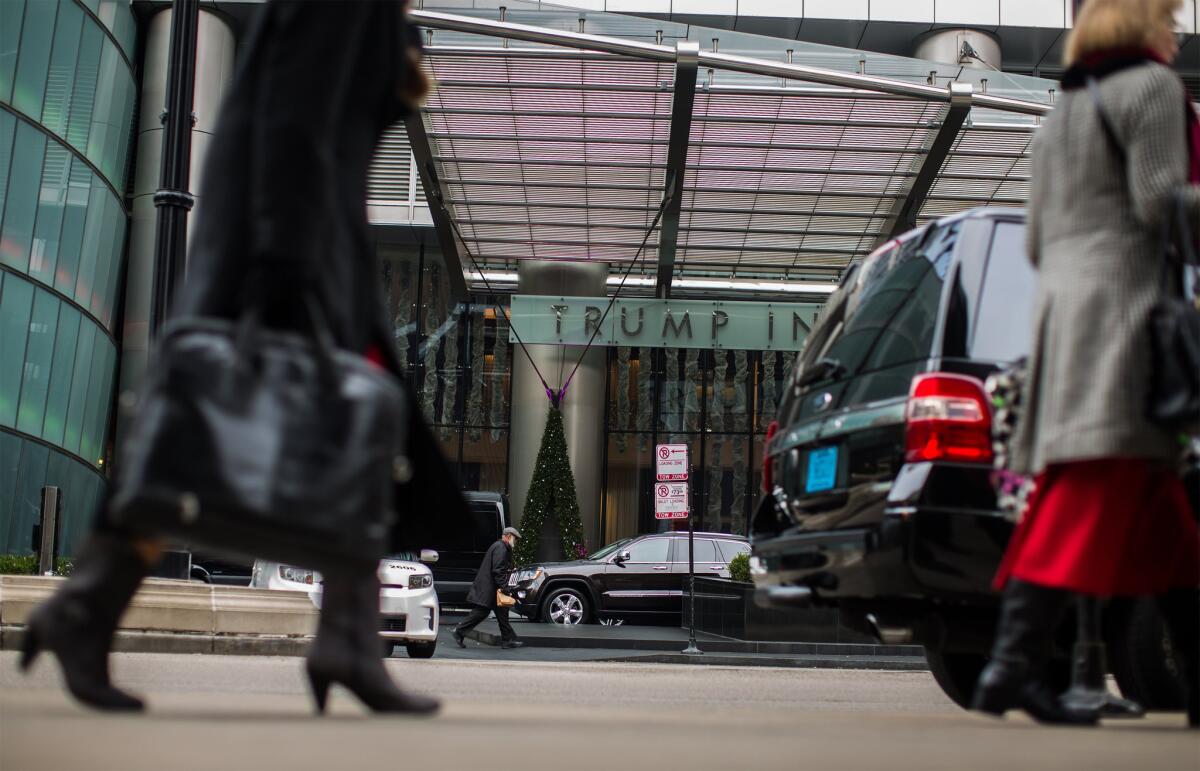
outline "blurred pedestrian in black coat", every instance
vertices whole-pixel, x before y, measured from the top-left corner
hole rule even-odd
[[[453,633],[458,647],[465,647],[464,634],[485,620],[490,613],[495,613],[501,634],[501,648],[516,648],[522,646],[509,620],[509,609],[498,604],[497,592],[505,586],[514,567],[512,550],[521,533],[513,527],[505,527],[501,539],[491,545],[485,555],[466,599],[475,607],[465,620],[455,627]]]
[[[267,324],[304,327],[301,297],[305,290],[316,293],[339,347],[363,354],[398,377],[403,376],[383,301],[380,275],[370,243],[365,203],[367,168],[383,129],[418,107],[429,85],[420,67],[420,35],[406,18],[406,2],[292,0],[265,4],[245,45],[204,166],[200,190],[201,205],[190,245],[187,279],[172,314],[237,319],[248,298],[267,297]],[[77,555],[75,573],[66,586],[31,618],[23,662],[26,667],[43,647],[57,654],[72,694],[92,707],[140,710],[142,702],[110,685],[106,658],[118,620],[159,551],[157,544],[115,530],[101,519],[99,529]],[[326,575],[318,634],[306,665],[318,707],[323,710],[329,684],[340,682],[376,711],[430,712],[438,702],[397,690],[379,658],[377,565],[369,564],[356,571]],[[431,546],[470,518],[456,483],[418,409],[410,409],[408,431],[414,473],[396,494],[401,519],[391,536],[395,552]]]

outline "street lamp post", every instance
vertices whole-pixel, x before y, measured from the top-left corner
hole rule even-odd
[[[191,134],[194,121],[193,107],[199,0],[173,0],[166,96],[166,102],[161,118],[164,125],[164,134],[159,187],[152,198],[157,209],[153,295],[151,299],[150,330],[152,337],[156,336],[168,314],[169,306],[177,285],[184,273],[187,236],[187,216],[195,201],[189,190],[191,151]]]

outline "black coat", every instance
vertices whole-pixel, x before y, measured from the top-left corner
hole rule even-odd
[[[382,132],[406,112],[397,87],[406,45],[420,45],[415,28],[407,24],[399,2],[271,2],[264,6],[243,50],[205,162],[185,282],[173,313],[236,319],[249,301],[264,302],[266,319],[271,325],[303,328],[310,322],[300,298],[305,291],[314,293],[338,345],[361,353],[375,347],[392,373],[403,376],[383,297],[380,273],[370,241],[365,202],[367,169]],[[470,517],[456,481],[421,413],[411,387],[405,384],[410,396],[409,455],[415,467],[412,481],[396,489],[400,521],[391,538],[396,551],[439,546],[449,534],[469,527]]]
[[[496,591],[507,583],[510,574],[514,566],[511,548],[501,539],[491,545],[485,555],[467,597],[468,602],[481,606],[494,607],[496,603]]]

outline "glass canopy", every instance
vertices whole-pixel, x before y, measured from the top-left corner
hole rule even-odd
[[[427,65],[437,85],[419,119],[406,127],[440,238],[465,271],[509,276],[520,259],[604,261],[615,275],[630,267],[643,285],[690,278],[836,280],[847,264],[914,224],[979,205],[1022,206],[1028,194],[1028,148],[1038,120],[1054,101],[1054,81],[634,17],[518,2],[491,3],[438,1],[413,12],[426,31]],[[675,99],[677,81],[695,73],[695,97]],[[668,179],[682,179],[677,207],[663,206]]]

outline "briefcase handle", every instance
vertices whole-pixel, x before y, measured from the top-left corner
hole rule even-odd
[[[338,348],[321,304],[311,289],[306,289],[302,294],[302,302],[308,316],[309,326],[315,346],[315,361],[321,376],[331,384],[337,381],[336,356]],[[261,301],[246,304],[236,326],[234,345],[239,369],[247,366],[253,361],[255,352],[260,349],[259,339],[263,329]]]

